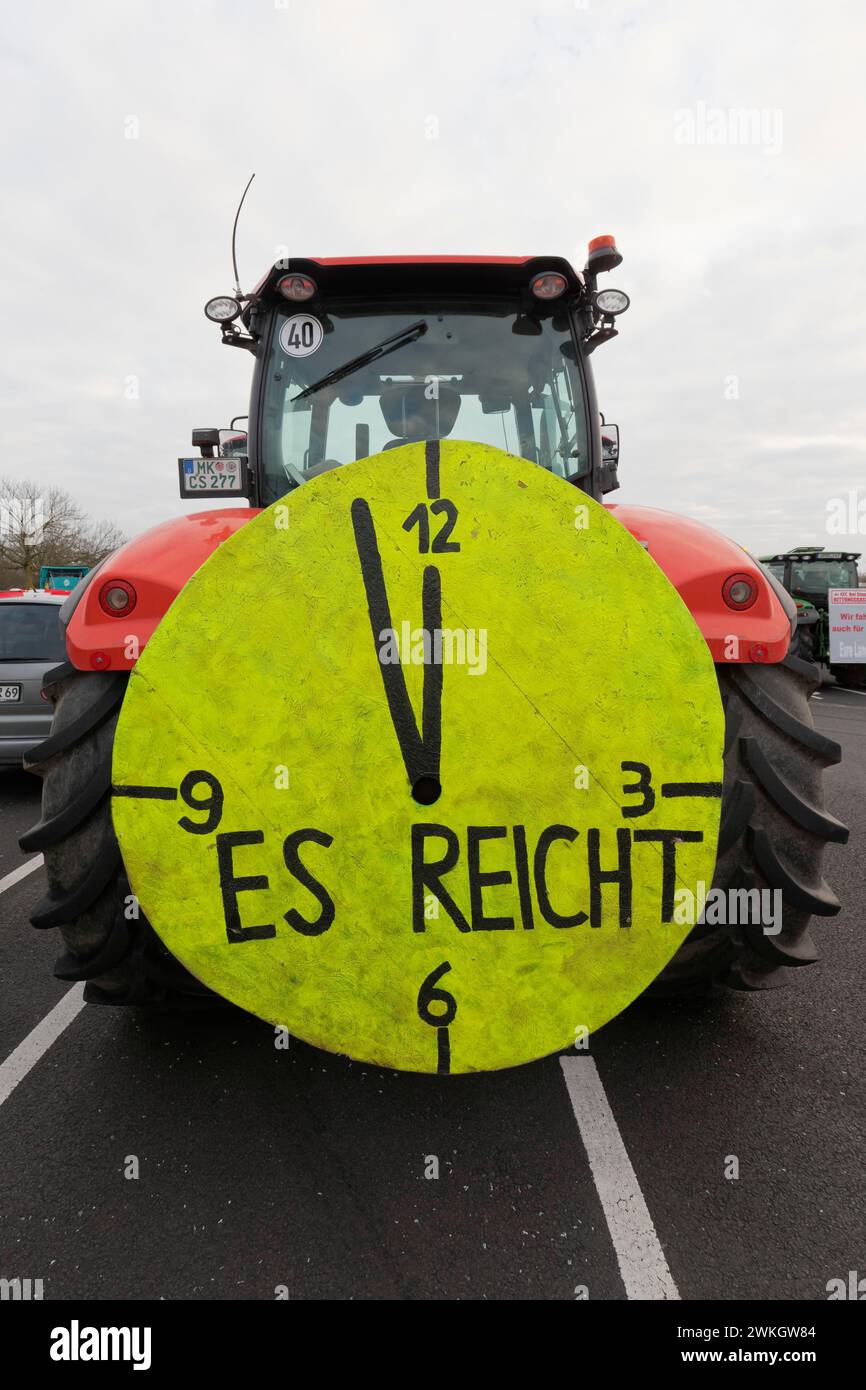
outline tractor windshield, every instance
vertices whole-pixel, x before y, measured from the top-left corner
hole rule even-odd
[[[289,309],[276,315],[264,371],[260,444],[265,505],[317,473],[411,442],[441,438],[487,443],[538,464],[566,479],[580,479],[590,471],[587,418],[582,380],[566,313],[537,316],[522,312],[517,301],[449,304],[413,301],[371,315],[368,304],[328,303],[326,315],[317,316]]]
[[[857,568],[855,560],[823,560],[793,561],[791,573],[791,592],[797,594],[812,595],[826,595],[829,589],[838,588],[857,588],[858,584]]]

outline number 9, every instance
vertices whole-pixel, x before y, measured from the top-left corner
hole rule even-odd
[[[192,810],[208,812],[203,822],[192,821],[186,816],[180,818],[177,824],[190,833],[202,835],[208,834],[215,830],[221,821],[224,799],[224,794],[220,783],[216,777],[204,770],[196,770],[188,773],[184,778],[180,787],[180,796]],[[196,797],[193,793],[193,788],[199,783],[203,783],[210,789],[208,795]]]

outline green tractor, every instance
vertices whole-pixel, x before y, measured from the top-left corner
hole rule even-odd
[[[792,647],[800,657],[824,667],[843,684],[859,687],[866,686],[866,662],[840,662],[832,660],[830,648],[830,591],[836,589],[857,590],[859,583],[857,568],[860,552],[842,551],[828,551],[819,546],[795,547],[787,552],[761,558],[761,562],[777,578],[793,597],[797,607],[797,628]]]

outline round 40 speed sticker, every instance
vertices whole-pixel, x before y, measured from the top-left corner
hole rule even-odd
[[[321,322],[311,314],[301,313],[287,318],[280,329],[279,342],[284,352],[293,357],[306,357],[316,352],[322,343],[324,331]]]
[[[652,559],[600,505],[535,465],[485,446],[451,442],[408,445],[321,475],[265,511],[218,549],[178,596],[133,671],[115,735],[113,816],[133,890],[165,944],[198,978],[236,1004],[323,1048],[397,1068],[440,1073],[502,1068],[546,1055],[597,1029],[635,998],[658,974],[690,929],[676,895],[712,882],[720,811],[723,720],[714,667],[693,617]]]

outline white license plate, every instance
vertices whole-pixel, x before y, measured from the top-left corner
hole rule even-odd
[[[184,481],[187,488],[194,490],[207,490],[231,492],[240,492],[242,487],[242,473],[239,459],[203,459],[195,458],[184,460]]]
[[[21,688],[20,684],[2,684],[0,687],[0,704],[20,701],[21,695]]]

